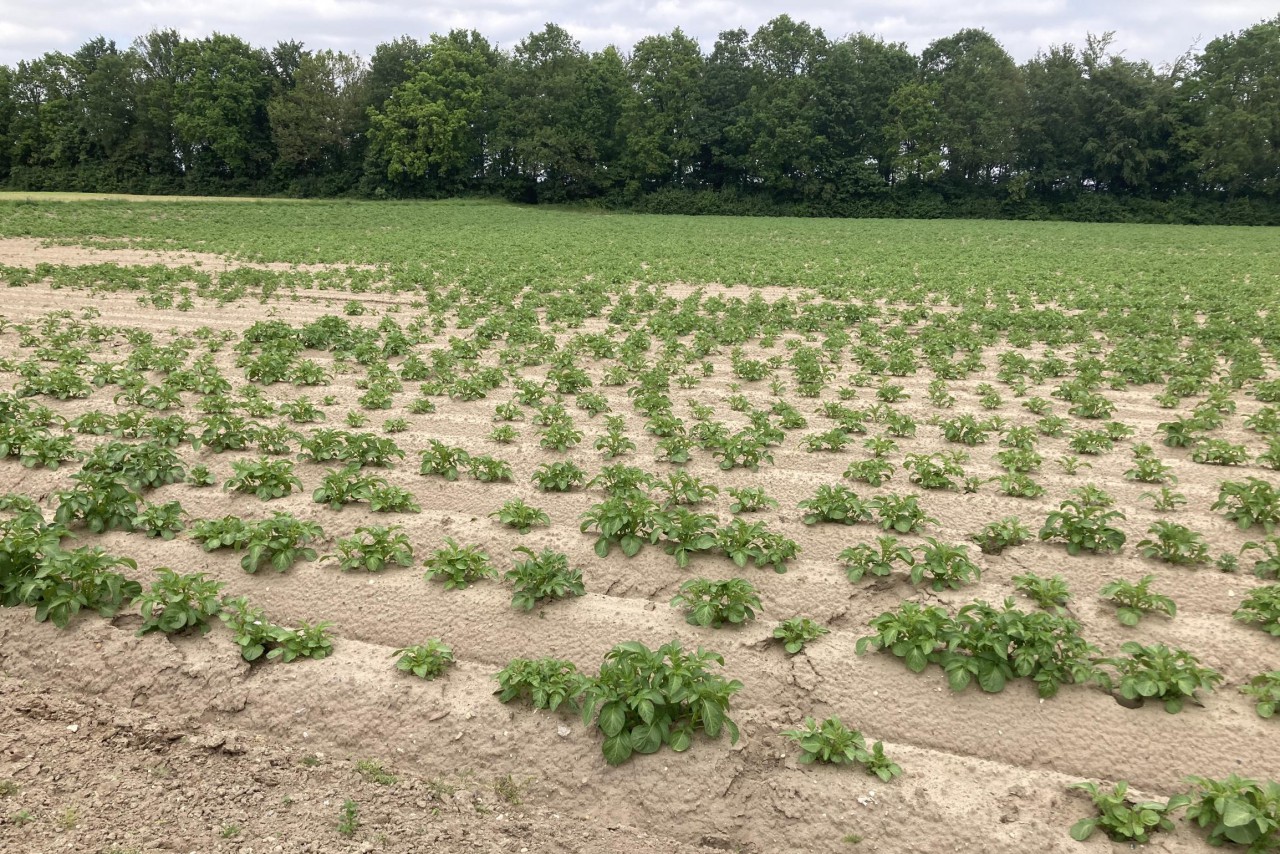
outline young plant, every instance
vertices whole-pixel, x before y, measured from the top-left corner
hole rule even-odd
[[[157,569],[160,579],[152,584],[150,590],[138,599],[144,621],[136,634],[140,636],[156,630],[171,635],[188,629],[196,629],[202,634],[209,632],[208,619],[218,614],[221,608],[219,592],[225,584],[206,579],[202,573],[179,575],[170,569],[162,567]]]
[[[443,578],[445,589],[464,589],[472,583],[484,578],[497,578],[497,571],[489,564],[489,556],[477,545],[461,546],[451,538],[445,537],[446,546],[435,551],[425,564],[427,569],[425,579],[430,580],[438,576]]]
[[[428,681],[433,680],[444,673],[455,661],[452,649],[437,638],[430,638],[424,644],[398,649],[390,654],[397,659],[396,668],[401,671],[409,673]]]
[[[813,718],[805,718],[802,728],[784,731],[785,735],[797,743],[801,750],[800,763],[809,764],[816,762],[839,765],[846,764],[861,764],[872,774],[887,782],[902,774],[901,767],[885,758],[882,742],[876,742],[869,751],[861,732],[846,728],[839,718],[831,717],[818,724]]]
[[[847,487],[841,485],[822,484],[813,497],[799,502],[798,507],[804,511],[802,518],[805,525],[812,525],[821,522],[838,522],[848,525],[871,521],[871,514],[868,504]]]
[[[254,461],[232,462],[233,475],[224,482],[224,489],[254,494],[261,500],[266,501],[289,495],[294,489],[302,489],[302,484],[293,471],[293,463],[288,460],[273,460],[266,457],[262,457]]]
[[[1208,563],[1210,558],[1208,545],[1203,536],[1180,524],[1164,521],[1156,521],[1147,531],[1155,537],[1142,539],[1136,544],[1144,557],[1155,558],[1176,565],[1192,565]]]
[[[1034,573],[1013,576],[1015,590],[1029,597],[1042,609],[1056,613],[1062,613],[1065,609],[1070,593],[1065,579],[1057,574],[1047,579]]]
[[[459,470],[467,465],[471,456],[463,449],[459,447],[452,447],[433,439],[429,447],[421,452],[421,460],[420,473],[424,475],[438,475],[444,477],[448,481],[456,481],[459,476]]]
[[[222,599],[219,616],[232,632],[234,642],[241,650],[242,657],[245,661],[252,662],[260,660],[274,643],[276,627],[269,622],[263,610],[252,606],[245,597],[228,597]]]
[[[782,622],[774,629],[772,637],[781,641],[787,653],[793,655],[801,651],[808,643],[816,640],[822,636],[830,633],[829,629],[816,623],[808,617],[795,617]]]
[[[1100,595],[1115,604],[1117,608],[1117,617],[1122,624],[1128,626],[1137,626],[1146,613],[1157,612],[1164,613],[1170,617],[1176,616],[1176,603],[1170,597],[1150,592],[1150,585],[1155,581],[1155,575],[1145,575],[1137,584],[1117,579],[1102,587]]]
[[[755,609],[762,607],[753,585],[748,581],[738,578],[714,581],[703,578],[696,578],[685,582],[671,602],[672,607],[683,607],[686,612],[686,621],[691,625],[719,628],[726,622],[736,625],[755,619]]]
[[[535,470],[532,479],[536,487],[543,491],[566,492],[583,485],[587,474],[573,462],[565,460],[551,463],[543,463]]]
[[[489,514],[490,518],[497,518],[502,524],[516,529],[522,534],[526,534],[536,525],[550,525],[549,516],[543,511],[527,504],[519,498],[506,501],[500,509]]]
[[[1245,846],[1249,852],[1273,852],[1280,843],[1280,783],[1272,781],[1262,783],[1233,774],[1222,780],[1194,776],[1187,779],[1196,787],[1191,794],[1191,802],[1185,817],[1203,829],[1208,829],[1208,842],[1215,847],[1228,843]]]
[[[607,557],[612,546],[617,544],[627,558],[635,556],[646,543],[656,543],[661,535],[658,505],[645,494],[636,492],[627,495],[612,495],[603,502],[593,505],[583,514],[580,529],[583,533],[596,532],[597,538],[594,549],[598,557]]]
[[[339,538],[336,543],[338,551],[337,555],[326,555],[324,559],[337,559],[339,569],[344,571],[359,570],[377,572],[393,565],[407,567],[413,565],[413,548],[399,525],[393,526],[358,526],[352,536]]]
[[[546,549],[536,554],[529,548],[521,546],[513,550],[526,556],[524,560],[516,559],[511,570],[505,573],[504,578],[513,583],[515,590],[512,599],[512,606],[527,611],[533,609],[538,602],[548,599],[557,599],[585,595],[585,590],[580,569],[571,569],[566,555]]]
[[[713,663],[723,667],[722,655],[704,650],[686,654],[678,642],[671,642],[654,651],[635,641],[618,645],[608,653],[596,679],[589,682],[584,692],[583,721],[590,726],[593,720],[605,737],[601,750],[609,765],[619,765],[636,753],[656,753],[664,744],[679,752],[689,749],[698,730],[714,740],[727,730],[731,743],[736,743],[740,732],[728,715],[730,698],[743,687],[737,680],[727,680],[709,669]]]
[[[309,561],[316,559],[317,553],[309,544],[323,538],[324,534],[319,524],[299,520],[286,513],[275,513],[272,518],[246,526],[242,543],[245,553],[241,560],[242,568],[251,575],[264,566],[269,566],[282,574],[300,560]]]
[[[187,515],[178,501],[173,501],[160,505],[147,503],[133,520],[132,526],[135,531],[143,532],[149,537],[158,537],[166,541],[171,540],[185,528],[184,517]]]
[[[1198,703],[1197,691],[1201,689],[1211,691],[1223,677],[1212,668],[1202,667],[1196,657],[1184,650],[1172,650],[1160,643],[1147,647],[1135,642],[1126,642],[1120,649],[1128,656],[1101,659],[1099,663],[1115,668],[1119,683],[1119,694],[1127,700],[1140,702],[1147,699],[1160,700],[1168,713],[1180,712],[1186,700]]]
[[[1126,540],[1125,534],[1110,524],[1114,520],[1126,518],[1120,511],[1108,511],[1095,505],[1073,500],[1062,501],[1058,510],[1050,513],[1038,534],[1041,541],[1058,540],[1065,541],[1068,554],[1074,556],[1086,551],[1093,553],[1107,552],[1112,553],[1119,552]]]
[[[682,568],[687,567],[691,555],[713,549],[716,544],[715,530],[718,519],[715,515],[695,513],[683,507],[678,507],[662,514],[656,529],[667,553],[674,556],[678,567]]]
[[[1012,516],[987,524],[979,531],[970,535],[969,539],[978,545],[982,554],[993,555],[1000,555],[1005,549],[1022,545],[1032,537],[1031,531],[1023,525],[1018,517]]]
[[[938,520],[926,514],[920,506],[915,496],[896,494],[878,495],[869,502],[879,518],[879,525],[883,530],[901,533],[919,533],[926,523],[937,524]]]
[[[514,478],[510,464],[505,461],[486,455],[478,455],[470,458],[467,462],[467,468],[472,477],[481,482],[509,482]]]
[[[331,510],[340,511],[348,504],[369,500],[371,490],[387,486],[386,479],[373,475],[364,475],[359,464],[350,464],[341,469],[327,469],[320,486],[313,493],[313,501],[318,504],[326,504]]]
[[[1241,687],[1241,692],[1253,698],[1256,702],[1255,710],[1260,717],[1267,719],[1273,717],[1280,706],[1280,670],[1257,675],[1251,679],[1249,683]]]
[[[882,577],[890,575],[896,562],[909,569],[915,562],[914,554],[910,548],[899,544],[898,538],[891,536],[877,538],[877,548],[866,544],[860,544],[847,548],[840,553],[839,559],[847,565],[846,574],[851,583],[859,581],[867,574]]]
[[[745,487],[737,488],[731,487],[726,491],[732,499],[730,506],[730,512],[737,514],[742,513],[759,512],[771,507],[775,508],[779,506],[778,502],[767,495],[761,487]]]
[[[976,581],[981,577],[981,569],[967,557],[967,547],[944,544],[929,536],[924,545],[918,547],[919,556],[911,567],[910,576],[911,584],[919,586],[928,574],[931,588],[935,591],[940,591],[946,588],[957,589],[964,584]]]
[[[1211,510],[1225,510],[1227,518],[1237,523],[1240,530],[1246,530],[1256,525],[1269,534],[1280,525],[1280,490],[1268,482],[1250,476],[1245,483],[1228,481],[1221,484],[1217,501],[1211,506]]]
[[[1171,831],[1174,827],[1169,815],[1187,805],[1191,799],[1186,795],[1177,795],[1164,802],[1156,801],[1136,802],[1128,797],[1128,782],[1120,781],[1109,791],[1091,782],[1076,783],[1070,788],[1083,790],[1089,794],[1099,815],[1082,819],[1072,826],[1069,834],[1077,841],[1086,841],[1099,828],[1112,840],[1144,844],[1150,841],[1150,834],[1159,831]]]
[[[273,633],[273,646],[267,653],[267,659],[278,659],[286,663],[291,662],[299,658],[323,659],[332,653],[333,645],[328,631],[331,624],[323,621],[313,625],[306,622],[300,622],[297,628],[277,627]]]
[[[494,676],[499,685],[498,692],[500,702],[507,703],[517,699],[527,700],[534,708],[554,711],[562,705],[575,709],[587,686],[588,679],[580,673],[572,662],[549,658],[533,659],[514,659]]]
[[[1234,618],[1241,622],[1257,625],[1272,636],[1280,638],[1280,583],[1254,588],[1248,593],[1238,609],[1233,612]]]

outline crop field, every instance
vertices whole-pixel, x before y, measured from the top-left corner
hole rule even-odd
[[[466,202],[398,204],[33,199],[0,200],[0,850],[21,851],[920,852],[1076,852],[1147,839],[1165,851],[1280,851],[1280,401],[1280,234],[1276,230],[1000,222],[783,220],[651,217]]]

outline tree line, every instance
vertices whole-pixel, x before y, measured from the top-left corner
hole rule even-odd
[[[56,52],[0,69],[0,183],[16,189],[191,194],[270,194],[409,198],[490,195],[538,203],[590,202],[650,211],[849,215],[1061,216],[1084,219],[1134,218],[1185,221],[1280,222],[1280,17],[1217,39],[1161,69],[1113,50],[1109,36],[1088,36],[1083,46],[1053,45],[1019,66],[990,33],[972,28],[935,41],[916,56],[903,45],[860,33],[838,40],[784,14],[749,34],[744,28],[722,32],[709,53],[680,30],[642,38],[626,55],[613,47],[589,53],[564,29],[551,23],[504,51],[473,30],[380,43],[370,59],[284,41],[267,50],[225,33],[191,40],[172,30],[153,30],[123,49],[99,36],[71,54]]]

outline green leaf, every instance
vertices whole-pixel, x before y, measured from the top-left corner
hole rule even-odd
[[[605,705],[601,708],[598,723],[599,728],[609,737],[617,736],[623,730],[626,720],[626,711],[621,701],[615,701]]]
[[[1096,828],[1097,822],[1097,818],[1086,818],[1080,820],[1071,827],[1070,832],[1071,837],[1077,841],[1085,841],[1090,837]]]
[[[619,734],[606,739],[602,746],[602,751],[607,763],[612,766],[619,765],[629,759],[633,752],[633,748],[629,735],[625,734]]]

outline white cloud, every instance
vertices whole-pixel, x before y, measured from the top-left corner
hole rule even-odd
[[[100,33],[122,45],[153,28],[174,28],[191,37],[216,31],[234,34],[265,47],[282,40],[298,39],[313,47],[344,49],[369,57],[378,44],[405,34],[421,38],[456,27],[475,29],[507,49],[550,20],[564,26],[590,51],[612,43],[626,51],[641,37],[680,27],[709,53],[720,31],[740,27],[752,30],[782,12],[821,28],[832,39],[860,31],[903,42],[918,53],[932,41],[971,26],[989,30],[1019,62],[1031,58],[1037,51],[1064,41],[1082,45],[1087,33],[1116,32],[1114,48],[1158,65],[1177,58],[1198,40],[1200,48],[1219,35],[1246,28],[1275,14],[1274,0],[1230,0],[1210,3],[1179,0],[1118,3],[1113,0],[974,0],[966,5],[932,0],[845,0],[798,0],[784,5],[767,0],[732,3],[727,0],[607,0],[597,3],[534,3],[529,0],[479,0],[451,6],[426,5],[408,0],[187,0],[182,6],[157,0],[130,0],[110,5],[86,0],[5,0],[0,29],[0,63],[11,64],[54,50],[71,51]]]

